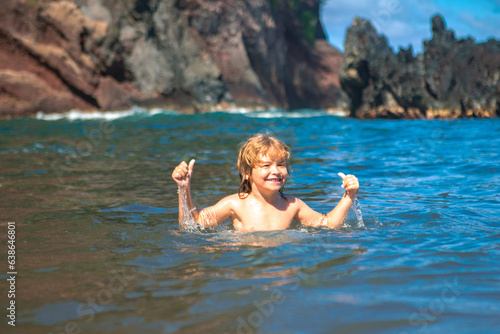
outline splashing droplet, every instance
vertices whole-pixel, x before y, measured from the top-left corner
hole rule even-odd
[[[355,198],[353,205],[354,206],[352,206],[355,212],[357,219],[357,227],[365,227],[362,215],[361,206],[357,198]]]
[[[195,231],[199,229],[197,224],[192,213],[192,210],[188,208],[187,194],[186,190],[178,186],[178,192],[180,200],[180,204],[182,209],[182,215],[179,216],[179,226],[181,230],[190,231]]]
[[[353,203],[346,216],[344,219],[343,225],[349,227],[354,225],[355,223],[356,227],[361,228],[365,227],[365,226],[362,215],[361,206],[357,198],[355,198]]]

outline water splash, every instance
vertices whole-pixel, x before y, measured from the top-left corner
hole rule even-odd
[[[355,198],[353,203],[346,216],[344,220],[343,225],[347,227],[353,226],[354,223],[356,227],[361,228],[365,227],[365,226],[362,215],[361,206],[357,198]]]
[[[365,227],[365,225],[363,219],[361,208],[361,204],[359,202],[357,198],[355,198],[354,201],[353,205],[350,209],[354,208],[353,211],[354,209],[357,219],[357,227]]]
[[[188,204],[187,197],[187,193],[184,189],[179,186],[178,191],[180,201],[180,205],[182,209],[182,215],[179,216],[179,229],[190,232],[197,231],[204,228],[197,224],[192,213],[192,209],[189,209]]]

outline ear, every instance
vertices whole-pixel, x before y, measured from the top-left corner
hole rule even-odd
[[[247,175],[249,174],[245,175],[245,180],[248,180],[249,179],[249,175]]]

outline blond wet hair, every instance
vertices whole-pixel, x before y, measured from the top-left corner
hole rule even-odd
[[[289,162],[290,154],[290,148],[283,142],[269,134],[265,133],[255,135],[242,144],[239,152],[237,165],[241,182],[239,187],[238,194],[239,198],[246,198],[252,191],[249,179],[253,168],[254,168],[261,162],[262,156],[268,155],[271,160],[281,160],[285,162],[288,174],[291,175],[291,170]],[[281,188],[279,192],[282,196],[284,188]]]

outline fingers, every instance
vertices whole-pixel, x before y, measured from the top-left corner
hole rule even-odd
[[[349,175],[345,175],[344,173],[339,172],[338,175],[343,179],[342,188],[344,188],[347,190],[355,190],[359,189],[359,182],[357,178],[353,175],[347,174]]]
[[[189,175],[192,175],[193,170],[195,162],[195,159],[192,159],[190,162],[188,167]]]
[[[190,161],[190,165],[188,167],[188,164],[184,161],[181,162],[174,170],[172,174],[172,178],[176,181],[184,181],[190,177],[193,169],[194,163],[194,159]]]
[[[340,172],[339,171],[338,176],[340,176],[342,178],[343,182],[341,186],[343,189],[344,187],[345,183],[344,181],[346,177],[346,175],[344,173]]]
[[[176,167],[172,173],[172,177],[175,181],[179,181],[183,179],[183,174],[182,169],[181,171],[179,167],[180,166]]]
[[[341,186],[343,188],[345,188],[346,184],[346,175],[344,173],[340,172],[339,171],[338,176],[340,176],[342,178],[343,182]]]
[[[353,175],[347,175],[344,181],[344,188],[347,190],[355,190],[359,189],[359,182],[357,178]]]

